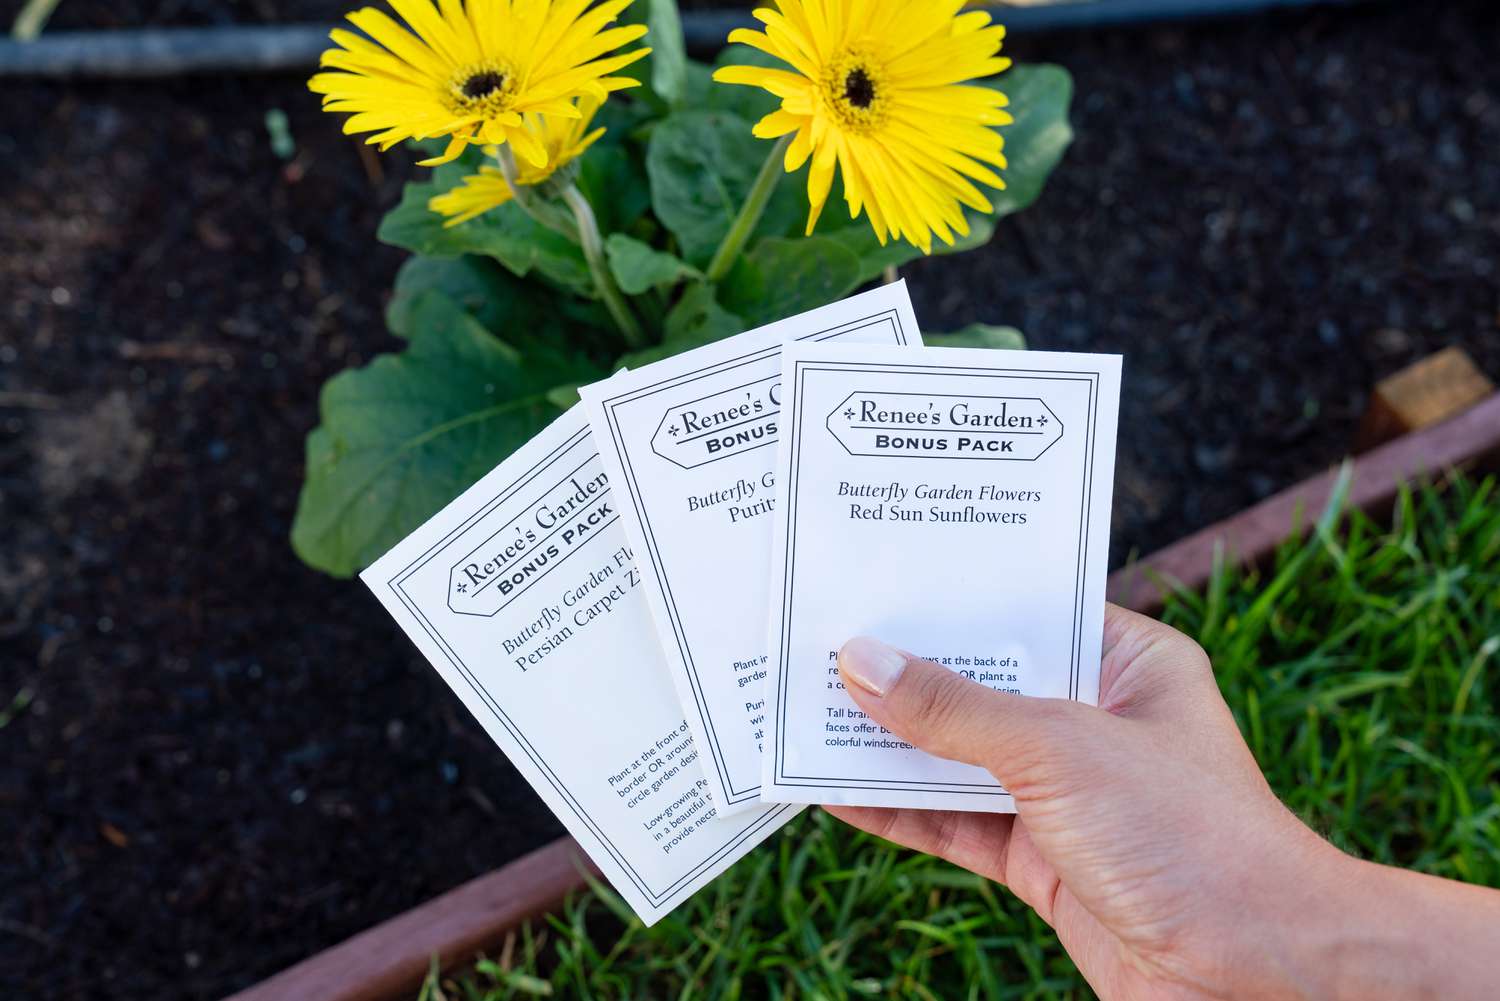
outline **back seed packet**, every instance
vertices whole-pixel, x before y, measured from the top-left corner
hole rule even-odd
[[[701,751],[685,720],[653,632],[639,571],[618,519],[619,494],[601,464],[581,407],[574,407],[366,570],[361,577],[643,921],[651,925],[795,815],[799,807],[767,806],[729,818],[717,815],[697,761]]]

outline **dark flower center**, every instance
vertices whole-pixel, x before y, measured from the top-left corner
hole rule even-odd
[[[464,96],[471,99],[481,99],[503,88],[505,81],[504,74],[496,71],[488,70],[471,75],[464,83],[461,90]]]
[[[844,96],[849,103],[858,109],[865,109],[871,106],[875,98],[875,86],[863,68],[856,67],[847,74],[844,89]]]

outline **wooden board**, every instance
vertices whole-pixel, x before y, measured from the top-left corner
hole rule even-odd
[[[1364,451],[1407,433],[1442,422],[1473,406],[1494,392],[1496,388],[1461,348],[1449,347],[1417,362],[1377,383],[1356,440],[1356,450]]]
[[[558,908],[568,894],[585,886],[584,872],[599,875],[572,837],[563,837],[502,867],[355,936],[233,996],[228,1001],[378,1001],[414,997],[435,955],[443,969],[469,961],[501,944],[506,934],[527,920]]]

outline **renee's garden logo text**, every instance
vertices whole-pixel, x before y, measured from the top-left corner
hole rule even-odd
[[[825,426],[852,456],[942,457],[1033,461],[1063,436],[1063,424],[1041,398],[859,391],[850,395],[829,414]]]

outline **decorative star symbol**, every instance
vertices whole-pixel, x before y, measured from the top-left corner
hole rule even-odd
[[[467,583],[459,583],[456,588],[456,590],[459,594],[463,594],[467,593],[468,586]]]
[[[855,415],[855,411],[851,408],[845,408],[847,409],[843,412],[845,417],[852,419]]]
[[[1048,418],[1045,416],[1039,416],[1037,420],[1040,425],[1046,425],[1048,422]]]
[[[669,434],[675,437],[679,434],[679,428],[675,425],[669,428]]]

